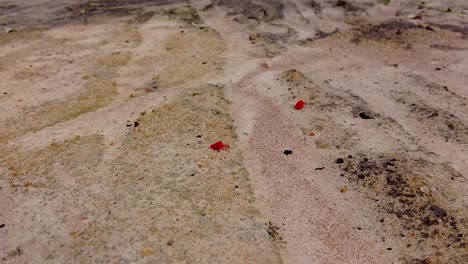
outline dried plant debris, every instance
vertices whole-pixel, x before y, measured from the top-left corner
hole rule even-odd
[[[249,34],[249,39],[251,42],[251,44],[256,44],[263,49],[266,57],[271,58],[276,56],[282,53],[287,50],[288,46],[295,43],[300,44],[304,44],[304,41],[298,39],[298,35],[296,30],[290,27],[280,27],[283,32],[274,32],[276,33],[262,31],[257,28],[253,33]]]
[[[179,19],[189,23],[202,24],[203,22],[198,13],[196,9],[189,5],[185,6],[181,6],[170,9],[168,13],[169,13],[170,16],[175,17]]]
[[[405,242],[412,255],[409,259],[404,259],[409,263],[414,263],[411,261],[430,259],[434,261],[429,263],[458,263],[466,257],[466,240],[467,232],[466,225],[468,220],[466,212],[462,206],[457,206],[448,202],[439,194],[449,187],[447,185],[434,187],[429,183],[436,177],[447,179],[463,179],[462,175],[446,165],[432,163],[422,159],[408,159],[401,155],[364,155],[360,154],[348,159],[340,167],[343,171],[343,175],[356,190],[364,193],[366,197],[374,201],[385,220],[380,220],[396,235],[401,237]],[[445,175],[431,175],[440,172]],[[459,197],[451,197],[452,200]]]
[[[242,17],[247,19],[268,22],[283,18],[283,13],[284,5],[282,1],[276,0],[257,1],[247,0],[212,0],[213,5],[218,5],[226,8],[229,10],[229,14],[234,15],[238,15]],[[236,20],[239,21],[245,21],[243,20]]]
[[[462,38],[464,39],[468,39],[468,26],[464,25],[457,25],[443,24],[431,23],[430,25],[435,27],[453,32],[461,34]]]
[[[276,43],[279,44],[281,43],[284,44],[288,43],[290,41],[296,40],[298,36],[296,30],[290,27],[288,27],[286,32],[282,33],[261,32],[256,33],[256,39],[261,40],[267,43],[272,44]]]
[[[390,41],[401,44],[404,44],[408,42],[408,30],[418,29],[418,25],[408,22],[400,20],[396,20],[394,21],[388,21],[376,26],[372,25],[364,25],[358,26],[355,34],[351,41],[355,43],[359,43],[364,40],[379,41]]]
[[[441,110],[437,110],[429,106],[422,103],[412,103],[407,106],[410,108],[410,115],[417,120],[422,122],[426,124],[436,134],[446,139],[446,141],[451,140],[464,144],[468,144],[468,128],[459,118],[452,114],[448,112]]]
[[[436,83],[428,80],[426,77],[412,73],[407,73],[409,74],[405,74],[412,82],[422,87],[430,96],[434,96],[440,99],[442,97],[450,100],[450,104],[454,104],[458,107],[463,107],[467,106],[467,98],[460,95],[450,90],[447,86]],[[406,95],[410,95],[409,91]]]
[[[415,120],[433,135],[436,135],[443,138],[447,141],[452,141],[464,144],[468,144],[468,126],[459,118],[453,114],[445,110],[436,108],[429,105],[421,100],[414,100],[415,95],[408,95],[410,96],[404,95],[398,97],[396,101],[408,107],[409,113],[408,117],[409,117]]]
[[[468,50],[468,48],[460,47],[458,47],[446,45],[433,44],[429,46],[431,47],[431,48],[440,50],[445,51],[463,51]]]
[[[315,34],[315,38],[309,38],[305,40],[310,41],[316,39],[321,39],[329,37],[334,35],[340,33],[340,31],[339,29],[335,29],[335,30],[328,32],[324,32],[320,30],[317,30],[317,33]]]
[[[115,16],[130,15],[139,12],[143,7],[154,6],[160,6],[180,2],[184,2],[179,0],[118,0],[114,1],[98,0],[94,0],[92,1],[88,1],[78,4],[67,6],[65,9],[74,16],[87,17],[91,16],[104,15],[102,14]]]
[[[293,83],[291,84],[298,85],[305,84],[305,83],[307,80],[305,76],[300,72],[295,69],[291,69],[283,73],[281,77],[288,82]]]
[[[142,24],[150,20],[155,14],[155,12],[151,11],[147,11],[149,12],[142,12],[136,15],[127,21],[129,23]]]

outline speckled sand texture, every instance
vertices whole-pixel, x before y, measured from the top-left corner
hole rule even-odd
[[[466,1],[338,0],[127,0],[103,1],[0,0],[0,263],[344,263],[460,264],[468,262],[468,180],[468,5]],[[219,140],[230,147],[216,152],[209,146]],[[299,99],[307,104],[299,111],[293,107]]]

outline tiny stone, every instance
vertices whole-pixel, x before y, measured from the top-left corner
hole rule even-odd
[[[336,163],[340,164],[345,162],[344,161],[342,158],[338,158],[336,161]]]
[[[283,153],[286,155],[288,155],[292,154],[292,150],[285,150]]]
[[[427,194],[429,193],[429,188],[426,186],[421,187],[419,188],[422,193]]]

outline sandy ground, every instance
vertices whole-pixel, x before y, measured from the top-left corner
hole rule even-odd
[[[412,263],[468,263],[468,105],[468,4],[462,0],[407,1],[263,0],[170,1],[166,0],[88,1],[0,0],[0,258],[2,263]],[[218,152],[208,147],[219,139],[231,147]],[[300,99],[307,105],[299,111],[292,107]]]

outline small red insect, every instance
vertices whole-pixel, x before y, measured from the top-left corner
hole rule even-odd
[[[219,151],[222,150],[226,150],[231,147],[228,146],[230,145],[225,144],[221,141],[219,141],[211,145],[210,146],[211,149]]]
[[[301,110],[306,104],[304,101],[300,100],[295,104],[294,109],[299,110]]]

